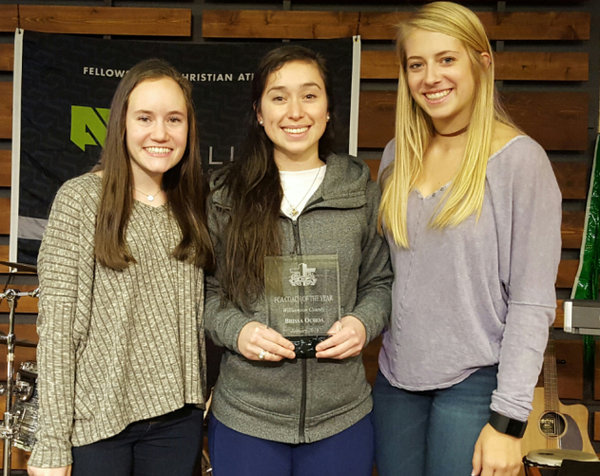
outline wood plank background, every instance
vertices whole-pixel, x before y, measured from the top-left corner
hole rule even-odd
[[[0,65],[0,71],[6,79],[0,82],[0,193],[0,247],[0,261],[8,259],[10,167],[12,123],[12,84],[10,79],[13,68],[12,34],[17,26],[34,31],[100,36],[107,35],[174,41],[212,41],[254,39],[301,39],[345,37],[360,34],[362,39],[360,108],[358,142],[360,153],[376,176],[381,151],[394,132],[395,93],[398,70],[394,49],[395,25],[413,7],[402,1],[353,1],[339,2],[293,1],[291,9],[284,8],[281,3],[235,2],[248,7],[233,9],[230,3],[194,0],[166,2],[136,1],[136,7],[91,6],[75,1],[66,6],[40,1],[38,5],[0,4]],[[469,2],[484,24],[496,50],[494,58],[499,88],[507,108],[518,125],[548,151],[566,205],[563,213],[562,234],[564,255],[557,276],[558,304],[555,330],[563,325],[562,302],[567,297],[578,266],[578,253],[582,240],[585,202],[590,171],[592,136],[597,126],[598,103],[589,91],[598,89],[597,74],[590,73],[590,52],[600,45],[591,21],[593,12],[600,14],[600,9],[585,1],[498,1]],[[559,368],[559,397],[567,399],[585,399],[581,341],[557,342],[557,353],[566,364]],[[379,341],[375,341],[365,352],[364,358],[370,380],[375,378]],[[21,298],[17,312],[24,315],[37,313],[37,299]],[[590,427],[600,442],[600,405],[588,407],[596,413]],[[597,356],[594,398],[600,401],[600,360]],[[22,291],[36,288],[24,273],[16,273],[23,279]],[[31,336],[31,327],[21,324],[18,335]],[[0,265],[0,275],[6,278],[7,267]],[[0,313],[6,313],[6,303],[0,303]],[[491,11],[502,3],[504,11]]]

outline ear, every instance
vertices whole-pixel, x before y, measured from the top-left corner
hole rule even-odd
[[[258,122],[262,125],[263,121],[263,119],[256,102],[253,105],[253,109],[254,109],[256,116]]]
[[[486,69],[488,69],[492,63],[492,59],[489,53],[485,52],[481,52],[480,55],[480,59],[482,66]]]

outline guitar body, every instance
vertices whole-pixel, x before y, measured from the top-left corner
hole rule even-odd
[[[544,388],[536,387],[534,391],[533,409],[529,417],[527,429],[523,437],[522,444],[524,455],[530,450],[539,449],[569,449],[595,453],[590,441],[587,430],[589,414],[587,407],[581,404],[566,405],[559,401],[557,412],[544,408]]]
[[[587,429],[589,414],[587,407],[582,404],[565,405],[557,399],[557,405],[556,410],[548,410],[545,406],[545,389],[537,386],[534,391],[533,408],[528,420],[528,426],[522,440],[522,455],[524,456],[532,450],[547,449],[560,449],[582,451],[587,453],[596,454],[589,438]],[[520,471],[518,476],[526,476],[523,466]]]

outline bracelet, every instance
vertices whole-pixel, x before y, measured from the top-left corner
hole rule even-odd
[[[527,421],[523,422],[522,421],[509,418],[494,411],[492,411],[488,421],[493,428],[502,433],[515,437],[520,438],[524,435],[527,425]]]

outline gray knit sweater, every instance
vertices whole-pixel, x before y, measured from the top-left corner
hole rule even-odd
[[[94,231],[102,181],[97,175],[87,174],[65,182],[56,196],[41,246],[38,261],[41,292],[38,321],[39,344],[37,348],[39,404],[38,439],[28,464],[50,468],[71,464],[71,447],[88,444],[117,434],[132,422],[168,413],[188,403],[203,405],[205,400],[204,387],[203,280],[203,271],[191,264],[178,261],[170,255],[180,239],[179,227],[165,205],[154,208],[135,201],[127,230],[126,241],[136,262],[123,271],[108,269],[94,261]]]

